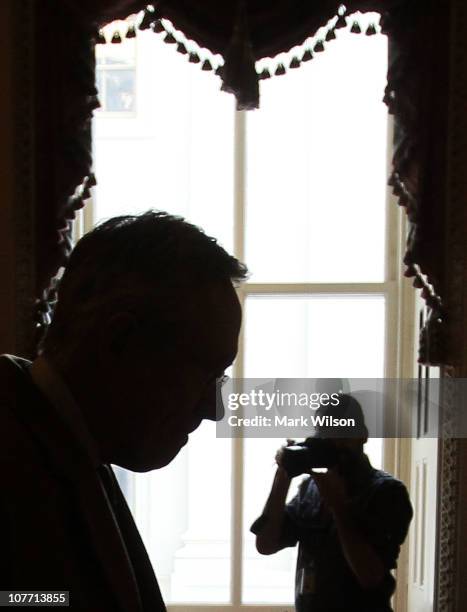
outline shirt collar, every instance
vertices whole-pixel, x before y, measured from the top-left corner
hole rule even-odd
[[[57,370],[49,360],[43,356],[39,356],[33,363],[31,367],[31,376],[34,383],[46,397],[77,440],[83,449],[91,459],[93,465],[97,468],[101,463],[96,443],[91,434],[85,422],[82,412],[69,389]]]

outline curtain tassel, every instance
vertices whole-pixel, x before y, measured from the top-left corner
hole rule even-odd
[[[289,68],[290,69],[295,69],[299,68],[301,64],[299,59],[296,57],[294,57],[290,63]]]
[[[183,43],[184,42],[179,42],[177,46],[177,52],[183,55],[185,55],[188,53],[186,47]]]
[[[168,32],[164,38],[164,42],[168,44],[176,44],[177,42],[177,41],[174,36],[171,32]]]
[[[201,61],[199,56],[194,52],[191,52],[189,55],[189,63],[197,64]]]
[[[126,37],[127,39],[131,39],[136,37],[136,29],[134,25],[130,25],[126,33]]]
[[[283,63],[279,63],[275,71],[275,76],[280,76],[286,74],[286,70],[284,65]]]
[[[265,80],[271,78],[271,76],[270,71],[266,68],[264,68],[258,76],[259,80]]]
[[[145,30],[150,28],[157,17],[156,16],[154,10],[151,10],[147,7],[144,11],[143,17],[138,27],[141,30]]]
[[[251,110],[259,107],[259,81],[255,66],[255,60],[248,29],[246,5],[244,0],[239,0],[236,21],[234,25],[233,34],[231,41],[225,55],[225,62],[222,77],[223,82],[221,89],[229,93],[233,93],[237,100],[237,110]]]
[[[161,33],[165,32],[165,29],[160,19],[158,19],[152,23],[151,28],[153,32],[157,33]]]
[[[205,59],[201,67],[201,70],[204,71],[212,71],[213,69],[213,67],[209,59]]]
[[[313,48],[313,51],[316,53],[324,52],[325,49],[323,41],[321,39],[317,41]]]
[[[96,44],[107,44],[107,43],[103,30],[100,30],[96,39]]]

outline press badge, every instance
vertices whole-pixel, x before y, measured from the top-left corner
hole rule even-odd
[[[316,592],[316,574],[314,562],[310,561],[307,565],[299,570],[299,591],[300,595],[308,595],[312,594]]]

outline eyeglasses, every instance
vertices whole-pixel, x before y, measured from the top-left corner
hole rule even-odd
[[[218,385],[218,388],[222,388],[231,378],[227,375],[226,376],[225,374],[220,377],[216,378],[216,385]]]

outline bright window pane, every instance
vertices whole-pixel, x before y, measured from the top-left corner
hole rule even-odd
[[[191,64],[151,32],[144,31],[137,34],[137,66],[131,78],[136,79],[137,100],[134,116],[121,117],[97,113],[94,126],[95,165],[98,182],[94,212],[94,222],[120,214],[140,213],[152,207],[183,216],[217,238],[227,250],[232,250],[233,234],[233,135],[234,109],[232,96],[219,92],[220,79]],[[121,110],[120,106],[124,104],[122,91],[129,83],[128,71],[108,70],[105,83],[101,85],[112,107],[105,110]],[[119,62],[123,61],[120,51]]]
[[[111,112],[133,112],[135,109],[135,97],[134,93],[135,87],[135,74],[134,70],[111,70],[106,72],[105,77],[106,81],[104,85],[106,89],[105,110]]]
[[[163,469],[144,474],[134,474],[117,468],[117,475],[128,500],[157,576],[165,603],[227,603],[230,598],[230,560],[231,556],[230,539],[231,511],[231,440],[215,438],[215,423],[205,421],[190,437],[189,442],[170,465]]]
[[[382,378],[384,372],[385,301],[383,296],[331,296],[325,295],[303,296],[252,296],[247,299],[245,317],[245,376],[252,378]],[[249,526],[261,512],[268,495],[274,472],[274,454],[284,441],[277,439],[250,439],[244,439],[245,455],[244,496],[243,597],[244,603],[272,603],[283,604],[292,603],[296,549],[286,549],[270,557],[261,556],[256,552],[253,535],[249,531]],[[382,467],[382,439],[371,439],[365,449],[375,467]],[[289,498],[295,494],[300,478],[292,482]]]
[[[245,377],[253,378],[384,378],[385,317],[385,300],[383,296],[375,295],[366,296],[346,295],[276,296],[252,296],[247,299],[245,315]]]
[[[297,548],[288,548],[269,556],[263,556],[258,554],[255,547],[255,536],[249,532],[249,528],[253,522],[260,514],[268,496],[275,472],[274,455],[283,442],[277,439],[256,439],[246,438],[244,442],[244,460],[247,467],[244,472],[244,502],[243,506],[244,518],[243,549],[243,591],[242,602],[255,604],[264,603],[292,605],[294,598],[294,578]],[[289,500],[295,493],[296,483],[300,479],[294,479],[289,494]]]
[[[246,258],[255,282],[347,282],[384,280],[385,230],[387,110],[382,101],[387,69],[387,39],[381,36],[365,37],[340,32],[338,39],[321,54],[297,70],[290,70],[286,75],[261,82],[261,109],[247,115],[248,130],[247,147],[247,211]]]

